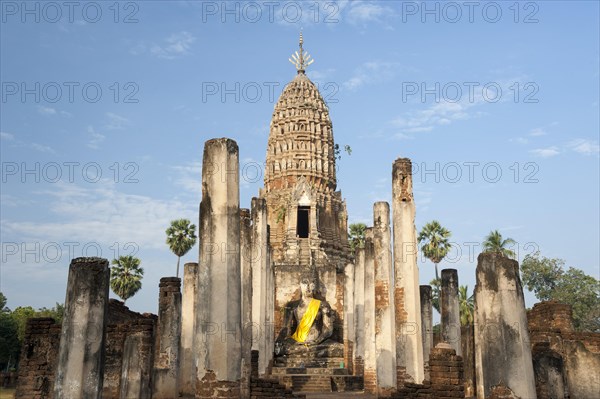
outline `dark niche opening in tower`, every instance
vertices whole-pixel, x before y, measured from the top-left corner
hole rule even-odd
[[[308,238],[309,234],[309,218],[310,206],[298,206],[297,223],[297,234],[299,238]]]

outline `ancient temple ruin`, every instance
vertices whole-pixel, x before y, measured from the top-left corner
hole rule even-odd
[[[204,145],[199,222],[200,243],[198,261],[185,264],[183,280],[165,276],[159,285],[158,315],[133,313],[120,302],[108,299],[108,261],[97,258],[77,258],[71,262],[64,319],[62,327],[50,319],[30,319],[19,369],[18,398],[140,398],[297,398],[311,392],[363,391],[381,397],[406,398],[565,398],[592,399],[600,390],[598,376],[592,373],[600,369],[600,334],[581,334],[573,331],[568,307],[551,303],[537,304],[527,316],[517,262],[495,254],[481,254],[477,264],[475,325],[461,329],[458,310],[458,272],[452,269],[442,270],[442,335],[433,336],[431,286],[419,286],[411,159],[389,160],[392,177],[392,203],[374,203],[372,227],[367,228],[364,246],[351,251],[348,241],[346,204],[337,186],[335,143],[328,107],[315,84],[304,73],[311,60],[300,36],[300,49],[293,58],[297,73],[283,91],[274,108],[267,147],[264,186],[251,202],[251,209],[240,209],[239,176],[239,150],[236,141],[226,138],[210,139]]]

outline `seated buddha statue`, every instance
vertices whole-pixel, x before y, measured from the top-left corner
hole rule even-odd
[[[283,327],[279,334],[275,344],[275,355],[279,356],[308,353],[319,356],[319,352],[326,357],[326,347],[337,344],[330,339],[333,333],[335,316],[329,304],[325,301],[314,298],[315,283],[307,279],[303,279],[300,283],[301,299],[286,304],[284,323]]]

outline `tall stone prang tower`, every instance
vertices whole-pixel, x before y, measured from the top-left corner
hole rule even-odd
[[[350,255],[347,237],[347,210],[340,191],[336,191],[335,149],[332,126],[328,108],[316,85],[306,75],[304,69],[314,61],[303,48],[303,39],[300,33],[300,47],[290,60],[296,66],[297,75],[284,89],[275,106],[271,121],[266,160],[264,187],[260,195],[266,200],[273,264],[275,271],[275,310],[293,298],[303,276],[310,276],[316,280],[317,294],[334,306],[334,310],[342,314],[343,301],[336,307],[340,294],[343,298],[343,286],[336,282],[343,274]],[[276,311],[275,320],[276,332],[281,325],[281,315]]]

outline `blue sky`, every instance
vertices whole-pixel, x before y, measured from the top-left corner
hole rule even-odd
[[[185,216],[197,224],[203,143],[213,137],[231,137],[239,143],[241,167],[248,171],[241,185],[241,204],[247,208],[263,183],[254,166],[264,163],[269,124],[275,100],[296,72],[287,59],[297,48],[299,30],[303,29],[306,49],[317,61],[307,70],[329,104],[336,142],[353,148],[338,164],[338,186],[347,202],[350,221],[371,223],[373,202],[391,199],[391,164],[397,157],[410,157],[415,165],[414,184],[418,227],[435,218],[451,231],[456,250],[439,267],[457,267],[461,284],[474,288],[477,246],[493,228],[516,240],[520,259],[537,248],[546,257],[558,257],[598,278],[599,269],[599,4],[591,1],[495,2],[365,2],[361,1],[283,2],[119,2],[76,2],[72,9],[59,3],[2,1],[0,72],[2,84],[1,139],[2,172],[1,209],[2,258],[0,289],[8,298],[8,306],[51,306],[64,300],[69,258],[99,253],[105,257],[135,252],[146,271],[142,290],[127,303],[134,310],[156,312],[159,277],[174,275],[176,260],[163,241],[168,221]],[[422,285],[433,277],[433,264],[419,258]],[[197,246],[183,260],[197,260]],[[535,298],[527,294],[529,307]]]

